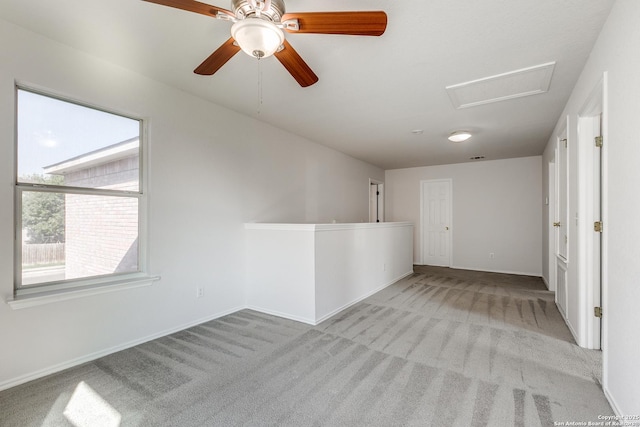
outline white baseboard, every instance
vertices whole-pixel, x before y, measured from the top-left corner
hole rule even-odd
[[[316,318],[315,325],[319,324],[338,313],[350,307],[374,294],[378,292],[404,278],[409,276],[414,273],[413,268],[410,272],[405,273],[373,290],[369,292],[363,296],[359,297],[352,301],[326,314],[319,318]]]
[[[414,273],[413,270],[411,270],[386,283],[362,296],[361,296],[326,314],[319,318],[309,318],[292,315],[288,313],[285,313],[274,310],[268,309],[253,305],[247,305],[245,308],[272,315],[291,320],[297,321],[314,326],[315,326],[327,319],[374,294],[396,282]]]
[[[296,321],[314,326],[316,325],[314,319],[310,318],[303,317],[281,312],[274,310],[268,309],[253,305],[248,305],[244,307],[244,308],[275,316],[287,319]]]
[[[413,270],[408,272],[347,304],[318,319],[314,319],[304,318],[274,311],[255,306],[248,305],[238,306],[228,310],[222,311],[188,323],[118,345],[95,352],[58,364],[54,365],[1,382],[0,383],[0,391],[5,390],[48,375],[103,357],[116,352],[120,351],[181,331],[244,309],[249,309],[276,316],[300,322],[314,326],[343,310],[353,305],[396,282],[412,274]]]
[[[124,350],[146,342],[172,334],[224,316],[238,311],[245,308],[241,306],[228,310],[223,311],[207,317],[173,328],[105,349],[77,358],[58,364],[5,381],[0,382],[0,391],[5,390],[48,375],[94,360],[116,352]]]
[[[483,272],[494,273],[507,274],[527,276],[542,277],[540,272],[535,273],[529,272],[525,272],[505,270],[483,269],[474,267],[454,266],[449,267],[455,269],[467,270]]]
[[[582,345],[581,344],[578,335],[572,326],[567,320],[566,317],[563,316],[567,325],[574,339],[578,345],[579,346],[585,348],[587,348]]]
[[[543,274],[541,277],[544,283],[548,290],[550,290],[550,286],[548,281],[546,277],[545,278]]]
[[[603,384],[603,389],[605,396],[607,399],[616,416],[622,417],[623,416],[622,412],[616,402],[612,395],[610,393],[608,389]]]
[[[566,315],[560,306],[557,302],[554,302],[564,321],[571,333],[573,337],[577,344],[581,347],[586,348],[585,346],[581,345],[578,335],[568,320],[568,319]]]

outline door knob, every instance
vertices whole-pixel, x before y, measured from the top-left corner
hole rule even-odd
[[[559,222],[554,222],[553,225],[555,227],[560,227],[561,225],[561,223]]]

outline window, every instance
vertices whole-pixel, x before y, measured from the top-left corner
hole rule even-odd
[[[103,283],[142,272],[141,241],[141,210],[143,206],[142,175],[142,121],[52,97],[19,87],[17,91],[16,261],[15,287],[16,295]]]

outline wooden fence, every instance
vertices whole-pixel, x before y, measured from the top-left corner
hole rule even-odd
[[[22,265],[35,265],[60,264],[65,262],[65,243],[52,243],[50,244],[24,244],[22,248]]]

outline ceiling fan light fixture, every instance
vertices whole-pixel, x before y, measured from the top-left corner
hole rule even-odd
[[[250,56],[260,59],[273,55],[283,43],[285,38],[282,30],[273,23],[259,18],[247,18],[234,23],[231,29],[231,35],[236,41],[241,49]]]
[[[452,133],[451,133],[449,137],[447,138],[452,142],[462,142],[468,140],[473,135],[468,131],[456,131]]]

